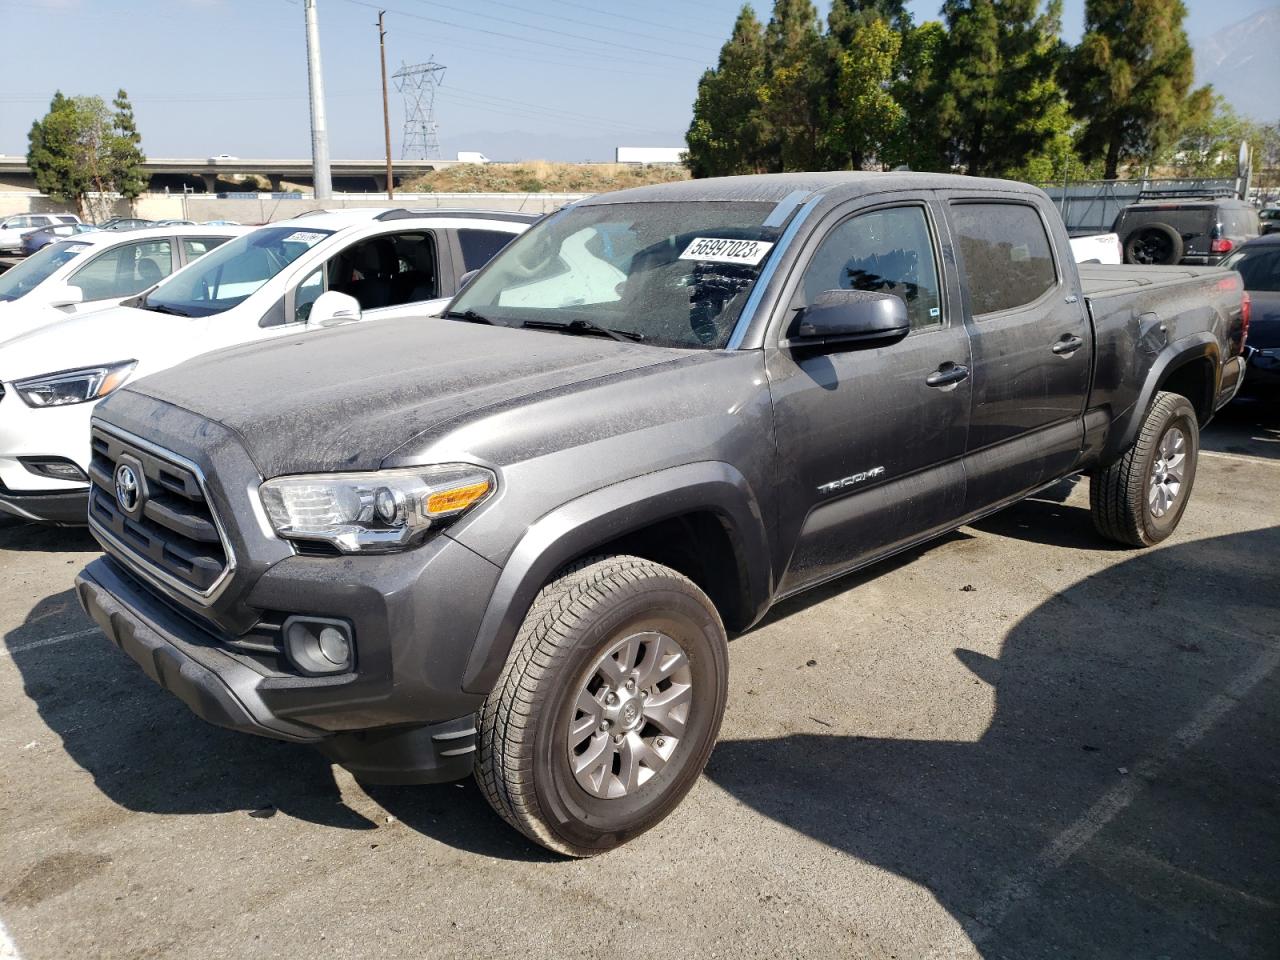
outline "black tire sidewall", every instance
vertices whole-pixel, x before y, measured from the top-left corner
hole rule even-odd
[[[1199,447],[1198,425],[1195,413],[1189,402],[1183,401],[1164,419],[1155,435],[1155,439],[1142,464],[1142,477],[1140,514],[1146,541],[1150,543],[1160,542],[1172,534],[1178,525],[1191,497],[1197,468]],[[1173,427],[1179,428],[1186,439],[1185,469],[1182,483],[1173,509],[1160,518],[1153,517],[1148,496],[1149,482],[1152,466],[1159,455],[1160,445],[1166,433]]]
[[[1150,223],[1136,229],[1126,237],[1123,245],[1126,262],[1138,263],[1134,255],[1135,248],[1148,236],[1154,234],[1163,238],[1169,246],[1168,255],[1151,265],[1176,265],[1181,261],[1184,250],[1184,246],[1181,235],[1172,227],[1163,223]]]
[[[687,794],[704,768],[717,736],[727,697],[728,659],[723,629],[713,609],[680,581],[647,580],[633,585],[580,628],[571,632],[573,649],[556,674],[554,684],[538,713],[539,721],[533,739],[533,783],[543,823],[565,845],[586,854],[610,849],[644,832],[664,818]],[[568,726],[576,695],[589,670],[603,650],[624,636],[651,630],[667,634],[681,646],[689,659],[694,687],[686,734],[669,763],[631,796],[613,799],[594,798],[576,782],[568,763]]]

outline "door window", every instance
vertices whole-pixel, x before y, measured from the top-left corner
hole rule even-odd
[[[121,298],[137,293],[158,282],[172,271],[171,242],[167,239],[125,244],[112,248],[92,260],[69,278],[68,283],[82,289],[86,301]]]
[[[868,290],[896,295],[906,302],[912,330],[940,326],[942,322],[939,279],[930,228],[924,209],[916,205],[874,211],[856,216],[836,226],[821,243],[803,274],[800,307],[815,302],[819,294],[829,290]]]
[[[431,300],[440,296],[437,253],[434,235],[429,232],[417,231],[382,235],[364,240],[340,252],[329,261],[328,285],[330,289],[353,296],[364,311]]]
[[[228,241],[230,237],[186,237],[181,240],[184,256],[188,263]]]
[[[469,229],[460,229],[457,234],[462,253],[465,273],[481,268],[514,238],[515,234],[500,231]]]
[[[1038,212],[1033,206],[1015,203],[958,203],[951,208],[973,312],[977,316],[1015,308],[1035,302],[1058,283],[1050,241]]]

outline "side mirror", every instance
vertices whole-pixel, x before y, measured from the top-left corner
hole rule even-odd
[[[359,321],[363,317],[360,303],[352,296],[336,291],[329,291],[320,295],[313,304],[306,321],[308,325],[324,327]]]
[[[793,325],[793,331],[784,345],[791,348],[833,348],[882,345],[901,339],[911,331],[906,304],[903,299],[895,295],[872,291],[850,290],[828,290],[818,295],[814,302],[801,310]]]
[[[459,280],[459,291],[465,288],[475,277],[479,273],[479,269],[475,269],[467,272],[462,275]]]
[[[80,287],[69,285],[60,285],[50,292],[48,304],[53,307],[65,307],[83,303],[85,299],[83,291]]]

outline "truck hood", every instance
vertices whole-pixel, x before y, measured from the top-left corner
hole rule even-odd
[[[184,318],[121,306],[117,306],[73,316],[65,316],[53,323],[42,323],[11,339],[6,334],[9,322],[20,319],[18,313],[0,315],[0,380],[9,381],[46,373],[126,360],[136,360],[138,375],[178,363],[208,348],[204,320]]]
[[[132,384],[119,392],[144,395],[186,409],[236,431],[265,477],[319,471],[376,469],[390,453],[427,431],[536,394],[554,393],[590,381],[672,361],[690,352],[593,338],[432,319],[408,319],[367,322],[222,350]],[[99,411],[109,421],[112,401],[109,397]],[[120,402],[136,410],[136,405],[123,396]]]

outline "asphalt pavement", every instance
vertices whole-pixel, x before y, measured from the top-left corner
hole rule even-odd
[[[1175,537],[1151,551],[1110,548],[1090,530],[1086,481],[1068,482],[937,542],[779,606],[761,626],[733,640],[729,713],[706,775],[671,819],[623,849],[589,861],[564,861],[523,840],[491,813],[472,784],[365,789],[310,749],[241,736],[203,724],[113,648],[81,613],[70,590],[74,575],[95,553],[87,533],[0,521],[0,958],[514,957],[1115,958],[1267,958],[1280,954],[1280,411],[1241,404],[1209,428],[1192,502]]]

